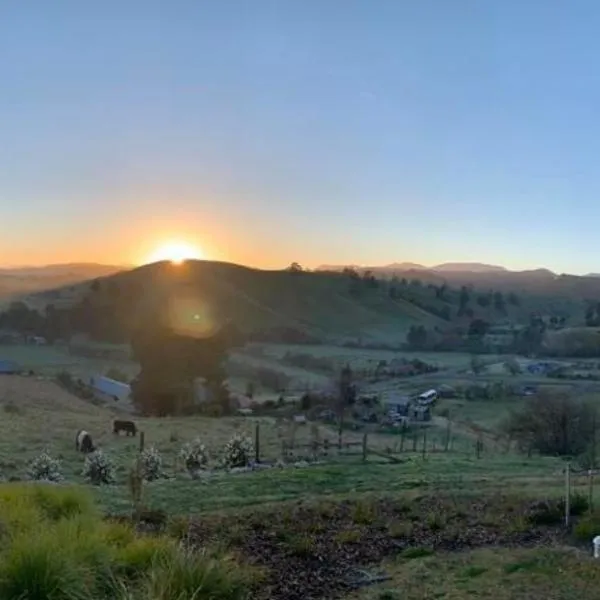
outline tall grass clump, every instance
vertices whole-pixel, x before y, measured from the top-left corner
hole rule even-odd
[[[73,487],[44,486],[37,484],[0,484],[0,521],[3,543],[0,547],[0,598],[10,600],[104,600],[110,599],[153,600],[181,600],[189,598],[236,599],[245,597],[252,582],[248,572],[230,558],[186,551],[173,539],[163,535],[139,535],[130,524],[102,519],[86,490]]]

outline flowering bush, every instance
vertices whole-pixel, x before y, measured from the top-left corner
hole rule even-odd
[[[115,468],[111,459],[100,450],[96,450],[95,452],[86,456],[83,471],[83,475],[87,480],[96,485],[103,484],[109,484],[115,481],[114,474]]]
[[[28,470],[28,474],[31,479],[58,482],[63,479],[60,467],[60,461],[51,457],[47,451],[44,451],[30,462]]]
[[[141,465],[141,473],[144,479],[148,481],[154,481],[160,478],[162,474],[162,457],[156,448],[152,446],[142,452],[140,456]]]
[[[252,459],[254,454],[254,446],[251,438],[242,434],[236,433],[229,441],[226,445],[224,451],[224,462],[226,466],[231,468],[244,467],[248,465]]]
[[[199,470],[206,468],[208,464],[208,452],[205,446],[201,441],[200,438],[196,438],[191,442],[184,445],[180,452],[180,457],[183,461],[185,467],[188,472],[193,473]]]

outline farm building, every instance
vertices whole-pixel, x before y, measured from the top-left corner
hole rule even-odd
[[[12,361],[7,360],[3,359],[0,359],[0,374],[10,375],[18,373],[19,369],[17,365]]]
[[[89,384],[94,391],[94,392],[107,399],[111,399],[117,401],[129,401],[131,393],[131,386],[125,383],[120,382],[104,376],[90,377]]]
[[[405,416],[408,415],[408,412],[411,401],[409,397],[396,394],[387,398],[385,401],[385,407],[388,412],[393,412],[401,416]]]

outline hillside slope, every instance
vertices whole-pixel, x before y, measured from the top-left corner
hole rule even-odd
[[[206,261],[189,261],[181,265],[158,263],[103,278],[94,284],[86,283],[67,290],[54,290],[33,296],[32,305],[39,306],[50,303],[63,308],[84,302],[102,312],[117,312],[124,327],[152,315],[167,316],[172,325],[179,327],[201,326],[232,321],[241,331],[250,332],[291,328],[322,337],[334,338],[340,341],[359,337],[402,342],[410,325],[421,324],[431,327],[445,323],[440,318],[405,301],[390,299],[387,288],[362,286],[353,289],[347,277],[339,274],[326,274],[306,272],[266,271],[225,263]]]

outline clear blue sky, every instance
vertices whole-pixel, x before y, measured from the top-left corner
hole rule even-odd
[[[0,8],[0,264],[74,260],[133,261],[136,247],[167,230],[206,247],[211,256],[275,268],[294,260],[313,266],[322,262],[376,264],[406,260],[428,263],[469,260],[504,264],[515,269],[542,266],[569,272],[600,271],[600,76],[600,3],[592,0],[281,0],[67,1],[29,2],[5,0]]]

